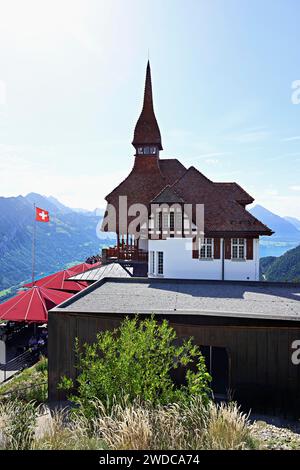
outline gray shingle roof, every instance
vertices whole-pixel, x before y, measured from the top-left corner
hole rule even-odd
[[[172,280],[144,279],[133,278],[129,279],[118,279],[106,278],[81,292],[60,306],[53,309],[54,311],[108,313],[139,313],[207,315],[215,316],[257,318],[300,321],[300,285],[293,284],[237,282]]]

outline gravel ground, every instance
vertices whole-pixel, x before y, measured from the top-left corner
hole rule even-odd
[[[261,449],[278,450],[300,450],[300,431],[299,427],[292,424],[290,428],[286,427],[280,427],[273,424],[269,424],[264,421],[255,421],[251,426],[253,436],[259,440]]]

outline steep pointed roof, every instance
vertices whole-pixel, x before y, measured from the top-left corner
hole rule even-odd
[[[161,136],[158,124],[154,112],[152,91],[151,74],[150,64],[148,59],[146,74],[145,86],[144,95],[144,99],[142,111],[138,120],[135,127],[133,140],[132,145],[135,146],[147,144],[153,144],[158,145],[159,149],[162,150]]]

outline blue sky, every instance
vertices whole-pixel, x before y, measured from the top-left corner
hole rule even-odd
[[[67,205],[91,209],[105,206],[104,196],[127,175],[133,164],[133,148],[131,144],[134,126],[141,109],[146,62],[150,51],[155,108],[162,135],[164,150],[160,157],[178,157],[186,166],[193,165],[214,181],[236,181],[256,198],[256,202],[282,215],[300,216],[300,106],[292,102],[292,83],[300,78],[299,44],[300,40],[300,2],[296,0],[102,0],[66,1],[0,0],[1,14],[0,39],[0,195],[11,196],[34,191],[57,197]]]

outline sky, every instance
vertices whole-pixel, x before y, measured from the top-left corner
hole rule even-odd
[[[134,150],[131,144],[135,124],[141,110],[146,64],[149,54],[151,65],[155,111],[161,132],[164,150],[160,158],[178,158],[186,166],[193,165],[213,181],[236,181],[262,205],[276,213],[300,218],[300,89],[299,28],[300,2],[295,0],[27,0],[0,0],[0,196],[14,196],[32,191],[56,197],[67,206],[88,209],[105,206],[104,197],[126,177],[132,167]]]

